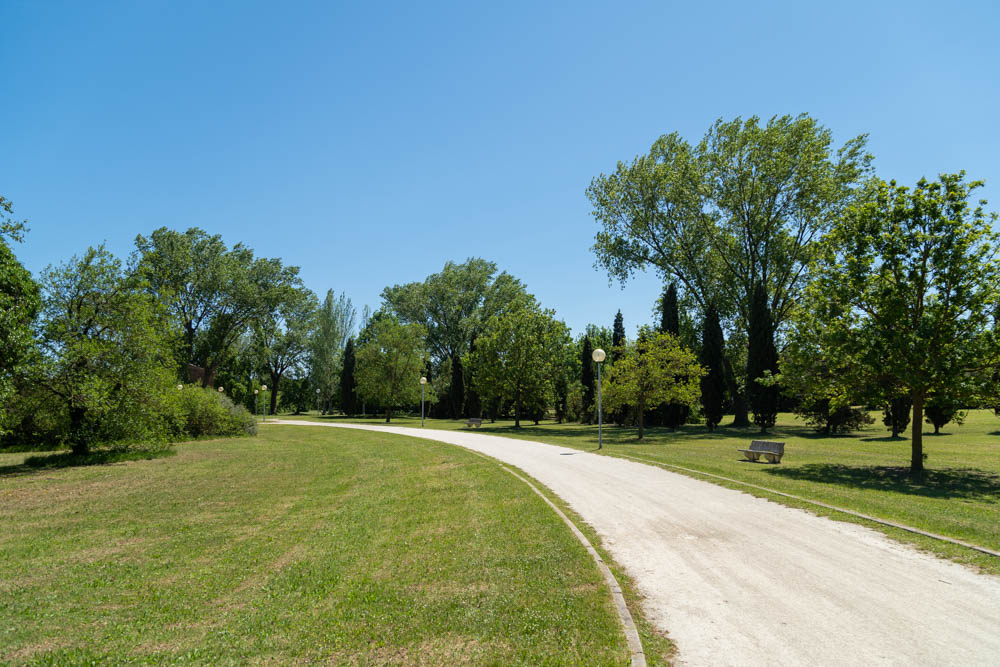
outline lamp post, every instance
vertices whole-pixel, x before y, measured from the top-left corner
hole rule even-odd
[[[598,407],[599,429],[599,445],[598,449],[602,449],[602,422],[601,377],[601,364],[606,358],[606,353],[602,348],[593,349],[592,356],[593,361],[597,363],[598,373]]]
[[[318,417],[321,416],[320,411],[320,395],[321,391],[318,387],[315,391],[316,395],[316,401]]]
[[[265,395],[264,402],[262,413],[263,421],[266,422],[267,401]],[[261,387],[261,392],[266,394],[268,389],[266,385],[262,384]]]
[[[421,386],[421,426],[423,429],[424,423],[424,414],[425,416],[424,407],[424,388],[427,382],[426,377],[422,376],[419,381]]]
[[[258,395],[259,391],[258,389],[254,389],[255,405],[254,404],[255,411],[255,415],[259,412],[258,403]]]

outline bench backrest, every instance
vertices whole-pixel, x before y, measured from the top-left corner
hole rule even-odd
[[[785,442],[779,442],[755,440],[751,442],[750,451],[755,451],[768,452],[778,454],[783,454]]]

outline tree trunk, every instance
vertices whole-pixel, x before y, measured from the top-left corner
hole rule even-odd
[[[723,367],[725,380],[729,390],[732,401],[734,416],[734,420],[731,425],[738,427],[750,426],[748,407],[744,393],[738,385],[730,362],[728,358],[723,357]]]
[[[520,428],[521,401],[520,397],[519,395],[515,402],[515,428]]]
[[[921,476],[924,470],[923,462],[922,439],[924,396],[913,391],[912,396],[913,405],[911,447],[911,465],[910,474],[913,476]]]
[[[644,422],[645,402],[644,398],[640,398],[638,404],[638,440],[642,441],[644,434]]]
[[[74,455],[83,456],[89,454],[89,445],[83,433],[83,425],[86,409],[79,407],[69,407],[70,425],[71,450]]]
[[[386,423],[390,423],[391,415],[391,409],[387,408],[386,413],[386,417],[385,421]]]
[[[281,374],[271,372],[270,375],[271,380],[270,409],[270,415],[276,415],[276,405],[277,401],[279,384],[280,384]]]

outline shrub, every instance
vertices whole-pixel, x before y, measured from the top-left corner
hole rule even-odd
[[[808,424],[814,428],[818,433],[829,434],[837,434],[860,430],[866,426],[874,423],[874,419],[863,407],[845,406],[831,408],[830,399],[823,399],[807,404],[803,403],[794,411],[799,415],[805,418]]]
[[[187,437],[253,435],[257,432],[256,420],[244,407],[235,404],[224,394],[215,390],[194,385],[188,385],[177,391],[174,400],[174,408],[170,416],[175,437],[180,438]]]

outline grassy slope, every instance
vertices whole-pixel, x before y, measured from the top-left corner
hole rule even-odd
[[[597,568],[563,524],[528,487],[483,458],[447,445],[374,434],[313,429],[265,428],[259,438],[181,444],[178,455],[158,460],[51,470],[27,470],[19,464],[25,454],[0,455],[0,660],[78,663],[93,658],[163,662],[329,661],[368,664],[392,662],[458,663],[624,663],[629,653]],[[662,654],[670,647],[661,639],[646,648]]]
[[[635,442],[636,430],[612,426],[604,428],[604,454],[621,454],[706,472],[815,500],[955,538],[1000,551],[1000,422],[991,411],[973,411],[962,426],[948,424],[938,436],[927,430],[924,439],[928,473],[922,481],[913,481],[906,475],[910,453],[909,438],[890,439],[880,422],[861,433],[847,436],[821,437],[792,415],[781,415],[778,426],[765,438],[786,441],[786,454],[781,465],[754,464],[743,461],[736,448],[745,448],[751,439],[759,438],[758,429],[722,428],[711,434],[702,426],[687,426],[673,433],[665,429],[649,429],[643,443]],[[597,427],[574,424],[557,425],[550,422],[514,429],[511,422],[483,423],[482,432],[546,442],[586,450],[597,448]],[[858,520],[901,540],[1000,575],[1000,559],[971,550]],[[856,521],[846,516],[738,486],[734,487],[842,520]],[[461,429],[462,422],[428,420],[427,427]],[[393,419],[397,425],[419,426],[419,419]]]

